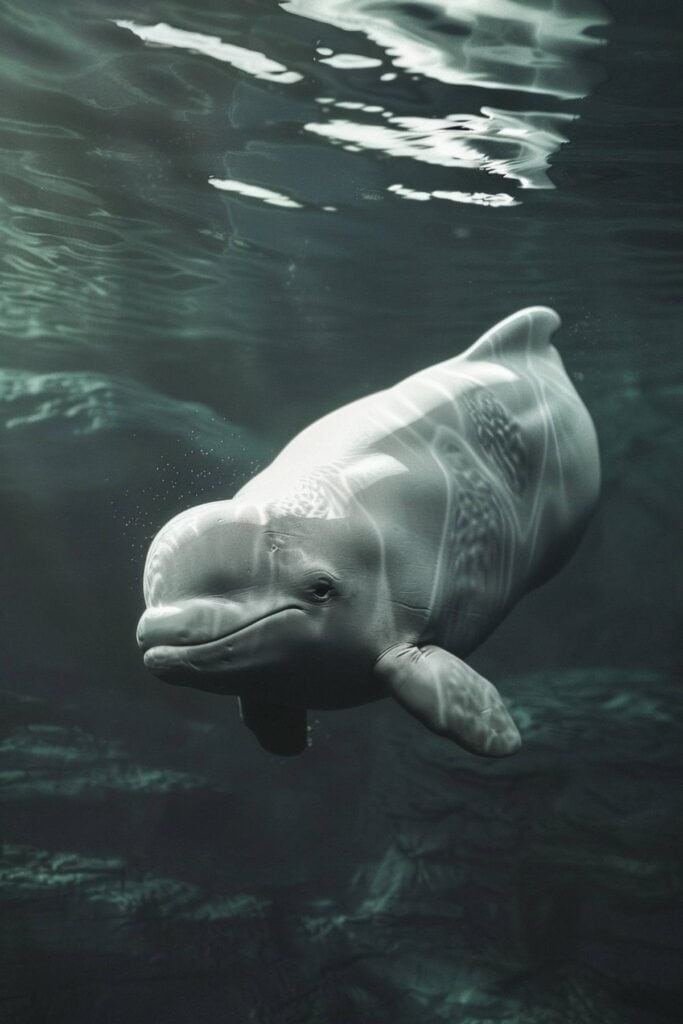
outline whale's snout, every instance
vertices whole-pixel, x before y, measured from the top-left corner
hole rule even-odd
[[[294,652],[307,637],[306,616],[301,608],[289,606],[270,608],[257,615],[254,608],[236,618],[234,609],[206,608],[207,602],[194,602],[186,608],[175,606],[151,609],[144,613],[138,628],[138,643],[144,651],[144,666],[154,675],[163,680],[223,693],[243,693],[243,686],[253,686],[253,674],[259,673],[259,686],[265,688],[268,678],[279,694],[283,670]],[[207,622],[206,611],[212,612]]]
[[[137,644],[144,651],[164,641],[170,635],[187,636],[187,631],[182,626],[182,609],[171,606],[167,608],[156,608],[148,609],[142,616],[138,624],[136,635]],[[185,639],[179,642],[189,642]]]
[[[269,612],[270,608],[248,608],[239,602],[217,598],[194,598],[172,604],[148,608],[141,617],[136,634],[139,647],[144,651],[160,646],[190,646],[208,643],[237,631]]]
[[[216,610],[205,602],[194,601],[171,605],[149,608],[142,616],[138,624],[136,636],[139,647],[144,651],[161,644],[188,645],[209,641],[221,633],[217,621]]]

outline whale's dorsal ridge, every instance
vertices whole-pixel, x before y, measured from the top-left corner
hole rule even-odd
[[[483,335],[460,357],[469,360],[498,361],[514,355],[520,356],[532,354],[538,355],[551,351],[550,338],[562,323],[559,316],[551,307],[536,306],[523,309],[507,317],[491,328]]]

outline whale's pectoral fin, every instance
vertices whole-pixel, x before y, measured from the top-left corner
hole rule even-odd
[[[436,646],[417,647],[406,643],[395,645],[378,660],[375,670],[394,698],[433,732],[451,739],[472,753],[497,757],[514,753],[521,745],[520,735],[498,692],[494,686],[457,657]]]
[[[290,756],[302,753],[307,747],[307,713],[305,709],[287,707],[257,700],[251,697],[238,697],[240,713],[243,722],[255,735],[262,747],[268,752],[282,756]]]

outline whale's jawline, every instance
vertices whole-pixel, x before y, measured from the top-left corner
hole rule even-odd
[[[180,660],[185,656],[190,657],[194,654],[201,653],[210,654],[213,649],[218,650],[222,649],[226,643],[232,640],[237,640],[244,634],[272,618],[287,612],[298,611],[305,615],[304,610],[297,605],[289,605],[266,614],[242,626],[238,629],[211,640],[195,644],[157,644],[145,651],[143,657],[143,662],[148,669],[153,670],[153,665],[148,663],[154,661],[161,651],[168,652]],[[201,668],[195,667],[196,672],[200,672]],[[189,667],[186,663],[183,667]]]

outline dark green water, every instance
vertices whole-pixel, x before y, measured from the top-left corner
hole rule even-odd
[[[585,1024],[664,1024],[680,1005],[680,720],[680,369],[677,290],[680,12],[674,0],[469,0],[413,4],[347,0],[229,0],[200,3],[31,0],[3,5],[0,80],[3,261],[0,407],[3,597],[3,914],[0,1020],[9,1022],[273,1024]],[[292,761],[266,756],[241,726],[232,700],[167,688],[144,672],[134,640],[144,553],[152,535],[176,510],[230,494],[303,426],[326,411],[461,350],[500,317],[535,302],[555,306],[565,321],[556,343],[599,428],[605,478],[601,505],[578,555],[552,583],[526,599],[471,661],[498,684],[522,729],[524,749],[505,764],[479,760],[437,739],[389,703],[315,715],[313,749]]]

